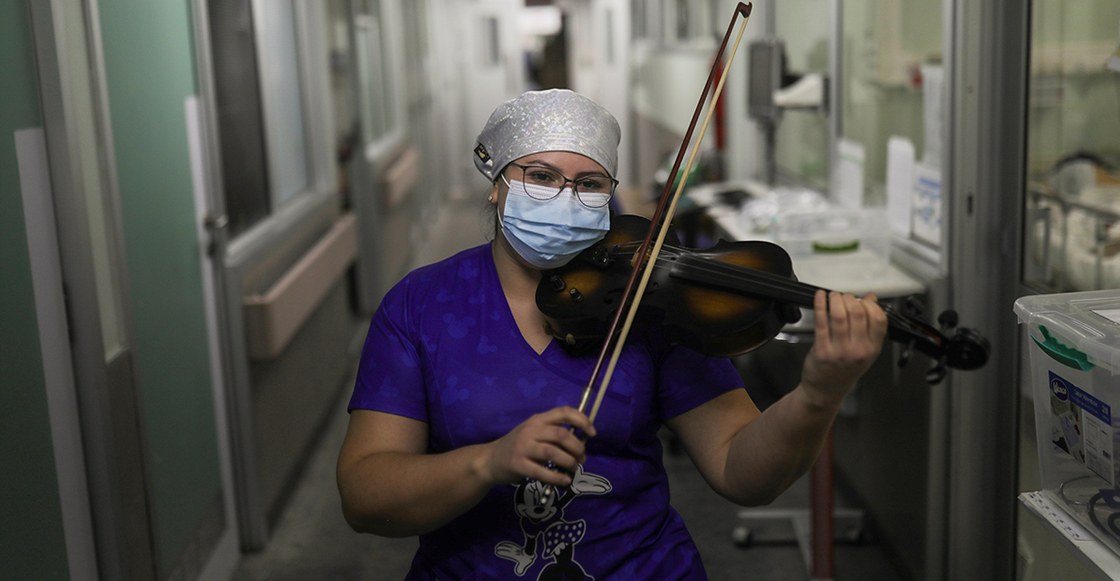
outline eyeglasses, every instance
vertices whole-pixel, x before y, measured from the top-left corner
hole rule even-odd
[[[540,190],[527,189],[530,197],[542,201],[555,198],[564,188],[570,182],[577,199],[584,205],[591,208],[599,208],[607,205],[615,191],[618,181],[604,174],[593,174],[581,176],[576,179],[569,179],[554,169],[540,166],[511,163],[509,165],[515,168],[513,178],[530,185],[541,186]]]

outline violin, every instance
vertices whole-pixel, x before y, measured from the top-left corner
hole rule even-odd
[[[725,354],[757,347],[776,335],[782,326],[782,314],[791,312],[789,305],[810,306],[817,287],[796,282],[788,255],[779,246],[753,242],[719,244],[703,252],[690,251],[671,244],[664,257],[660,256],[674,212],[687,180],[676,180],[688,143],[693,144],[682,174],[688,176],[713,115],[752,9],[752,3],[739,2],[717,51],[706,83],[642,242],[610,235],[578,256],[566,267],[545,272],[536,294],[537,306],[550,320],[550,331],[574,349],[588,338],[601,338],[598,356],[580,400],[579,411],[586,411],[597,380],[599,384],[588,418],[594,423],[632,324],[638,320],[670,327],[680,341],[710,353]],[[905,363],[915,348],[935,358],[936,364],[926,377],[933,384],[944,378],[947,368],[976,369],[988,361],[989,343],[975,331],[960,328],[951,338],[932,326],[886,308],[889,324],[888,336],[907,345],[900,363]],[[721,72],[719,67],[737,19],[743,19]],[[948,312],[939,318],[944,332],[955,326],[955,316]],[[647,294],[662,297],[660,306],[641,308]],[[729,304],[748,305],[737,310],[741,316],[729,317]],[[702,123],[697,126],[705,100],[710,102]],[[617,219],[620,231],[631,221]],[[707,301],[691,300],[697,295],[710,297]],[[601,320],[611,319],[603,333]],[[732,253],[731,248],[751,251]],[[627,278],[619,291],[620,278]]]
[[[672,340],[708,356],[729,357],[755,350],[777,335],[787,323],[796,322],[801,313],[796,307],[812,307],[815,293],[823,288],[797,281],[790,256],[781,246],[765,241],[729,242],[723,239],[709,249],[683,249],[671,228],[661,252],[654,261],[633,324],[661,326]],[[576,256],[565,266],[543,272],[535,296],[538,308],[548,319],[548,329],[573,355],[587,354],[607,337],[607,323],[623,303],[624,289],[632,273],[634,256],[650,226],[650,221],[638,215],[615,216],[605,238]],[[881,305],[888,318],[888,338],[905,346],[899,364],[905,364],[916,349],[936,362],[926,378],[932,385],[943,380],[947,368],[970,370],[985,365],[990,351],[989,342],[974,329],[956,328],[957,315],[948,310],[939,317],[940,329],[887,305]]]

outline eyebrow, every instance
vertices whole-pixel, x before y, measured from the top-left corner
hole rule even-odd
[[[553,170],[559,173],[564,174],[558,167],[545,161],[539,160],[533,160],[531,159],[519,165],[545,167]],[[611,177],[605,172],[593,171],[577,172],[574,177],[596,176]]]

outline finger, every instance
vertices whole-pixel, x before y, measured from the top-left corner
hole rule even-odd
[[[585,453],[585,444],[578,438],[568,430],[557,426],[546,432],[542,432],[538,437],[538,442],[542,444],[552,446],[565,454],[572,459],[572,464],[577,463],[581,463],[586,460]],[[550,458],[550,460],[557,461],[554,459]]]
[[[858,324],[862,332],[858,339],[865,340],[870,344],[875,345],[880,344],[888,326],[887,315],[877,302],[877,298],[871,292],[858,300],[860,307],[860,312],[859,316],[862,320]]]
[[[851,341],[861,341],[866,339],[868,335],[868,324],[869,320],[867,312],[867,307],[861,300],[850,294],[846,294],[842,296],[847,313],[847,324]]]
[[[589,418],[581,412],[569,406],[562,406],[548,411],[543,414],[543,419],[548,423],[558,425],[568,425],[574,428],[581,430],[589,436],[595,436],[595,430]]]
[[[539,443],[529,455],[529,458],[544,466],[570,472],[574,471],[579,464],[579,458],[556,446],[542,443]]]
[[[877,297],[872,292],[864,296],[865,301],[864,305],[868,315],[870,329],[873,337],[877,337],[885,333],[888,325],[888,319],[885,311],[878,303]]]
[[[873,336],[876,340],[881,342],[883,338],[887,333],[889,325],[888,315],[877,303],[872,305],[871,316],[871,325]]]
[[[571,482],[571,477],[564,473],[550,469],[546,465],[530,460],[526,459],[520,471],[527,478],[539,481],[543,483],[559,486],[568,486]]]
[[[829,317],[830,335],[833,342],[840,341],[849,340],[851,327],[849,319],[850,315],[846,296],[837,292],[833,292],[829,297]]]
[[[814,312],[815,330],[814,344],[821,349],[825,349],[828,347],[829,333],[829,312],[827,298],[827,293],[823,290],[818,290],[814,295]]]

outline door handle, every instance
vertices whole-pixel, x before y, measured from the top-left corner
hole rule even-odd
[[[208,236],[208,240],[206,241],[207,255],[214,258],[218,250],[216,240],[218,234],[228,226],[229,222],[228,216],[224,214],[217,216],[208,213],[203,220],[203,224],[206,229]]]

